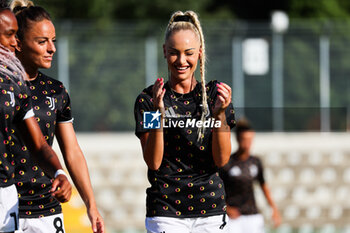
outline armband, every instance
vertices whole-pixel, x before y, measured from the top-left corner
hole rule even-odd
[[[55,174],[54,177],[55,178],[59,175],[65,175],[67,178],[67,175],[64,170],[60,169],[58,169]]]

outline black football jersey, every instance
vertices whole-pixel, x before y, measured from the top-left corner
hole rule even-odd
[[[29,96],[29,93],[23,81],[22,82],[15,72],[11,77],[6,74],[1,72],[0,75],[0,187],[5,187],[11,185],[14,181],[15,161],[14,161],[16,154],[14,150],[14,146],[15,144],[13,136],[13,129],[16,124],[28,117],[33,116],[32,108]],[[2,68],[6,67],[1,63]]]
[[[230,159],[228,163],[220,170],[220,175],[224,182],[226,194],[227,205],[237,207],[240,211],[242,215],[249,215],[258,213],[254,194],[253,183],[257,182],[262,186],[265,182],[263,171],[263,167],[261,161],[258,157],[253,156],[249,156],[248,160],[240,160],[236,154],[232,154]]]
[[[18,131],[15,132],[16,164],[15,179],[17,188],[19,195],[19,214],[21,218],[33,218],[46,216],[61,213],[61,207],[59,203],[49,192],[52,182],[52,178],[45,174],[41,168],[30,159],[30,154],[27,148],[23,143],[18,136]],[[39,72],[37,78],[32,81],[27,81],[27,85],[30,91],[35,117],[48,144],[52,146],[54,138],[56,125],[60,123],[72,121],[70,102],[69,96],[65,88],[62,83]]]
[[[223,184],[213,160],[211,143],[212,137],[212,127],[214,124],[211,111],[206,117],[207,126],[205,129],[204,137],[199,142],[197,139],[198,135],[197,130],[199,126],[194,123],[200,120],[202,109],[201,104],[202,96],[202,91],[200,82],[191,92],[184,94],[175,93],[166,82],[165,86],[166,90],[164,97],[165,110],[164,135],[164,152],[162,164],[159,169],[155,171],[148,169],[148,179],[151,185],[147,190],[146,211],[148,217],[157,216],[180,217],[204,217],[222,214],[225,212],[225,196]],[[153,111],[152,96],[152,85],[144,90],[136,99],[134,112],[136,124],[136,128],[135,132],[137,136],[148,131],[144,126],[143,116],[145,112]],[[206,86],[208,99],[207,103],[210,109],[212,109],[218,94],[216,85],[218,81],[211,81]],[[226,119],[228,124],[233,127],[235,123],[234,118],[234,111],[231,103],[226,112]],[[182,120],[184,127],[177,127],[173,124],[181,124]]]

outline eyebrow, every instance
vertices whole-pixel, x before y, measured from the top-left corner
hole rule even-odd
[[[33,39],[48,39],[48,37],[36,37]]]
[[[186,52],[190,50],[194,50],[196,48],[188,48],[190,49],[186,49],[185,52]],[[172,47],[169,48],[177,51],[178,50]]]
[[[46,37],[36,37],[33,39],[44,39],[48,40],[50,38]],[[55,39],[56,39],[56,37],[52,38]]]

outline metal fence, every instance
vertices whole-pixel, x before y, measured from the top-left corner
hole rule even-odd
[[[258,131],[349,131],[350,87],[349,75],[350,51],[348,44],[350,40],[350,22],[304,21],[292,20],[288,31],[283,34],[275,34],[268,24],[224,21],[203,21],[208,56],[207,71],[207,81],[215,79],[228,83],[233,88],[233,102],[238,117],[247,116]],[[87,22],[67,22],[56,22],[58,52],[52,68],[42,72],[62,80],[68,88],[71,96],[75,126],[78,131],[130,131],[134,130],[133,108],[136,97],[145,87],[159,77],[167,78],[167,67],[162,53],[163,35],[166,23],[149,22],[135,23],[116,23],[105,25]],[[349,232],[349,224],[345,222],[349,215],[348,187],[349,179],[349,149],[346,145],[347,133],[338,138],[332,133],[309,138],[302,134],[296,134],[297,144],[291,143],[293,138],[285,134],[263,134],[257,137],[257,152],[261,153],[267,164],[268,180],[277,203],[281,209],[286,224],[277,230],[271,229],[267,232],[289,233],[294,232]],[[98,204],[111,232],[144,232],[144,206],[145,174],[146,165],[142,162],[141,148],[136,137],[122,135],[118,138],[109,139],[93,134],[85,139],[80,134],[79,140],[86,155]],[[300,199],[306,197],[321,201],[324,205],[318,206]],[[317,196],[318,185],[328,190],[325,195]],[[334,180],[317,178],[330,171]],[[140,166],[136,169],[128,169],[130,165]],[[116,205],[111,205],[111,197]],[[138,195],[135,199],[130,193]],[[338,201],[334,207],[333,199]]]
[[[344,22],[316,21],[304,21],[292,20],[288,31],[283,34],[274,33],[268,24],[225,21],[203,21],[208,59],[207,68],[207,81],[215,79],[228,83],[233,89],[233,102],[238,117],[247,116],[258,131],[345,131],[349,129],[350,83],[348,76],[350,59],[350,50],[348,44],[350,37],[350,23]],[[133,111],[134,101],[142,89],[159,77],[167,78],[167,68],[162,52],[163,36],[166,23],[152,22],[121,22],[101,25],[91,22],[64,21],[66,22],[55,22],[58,41],[57,45],[58,49],[53,69],[42,71],[53,77],[61,79],[69,89],[71,97],[76,130],[81,131],[129,131],[134,129]]]

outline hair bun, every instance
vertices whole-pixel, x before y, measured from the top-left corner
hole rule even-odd
[[[28,8],[35,5],[34,4],[32,1],[28,0],[12,0],[10,4],[10,8],[15,14],[20,11],[26,8]]]
[[[174,17],[174,22],[182,22],[180,21],[188,22],[192,22],[191,19],[191,17],[187,15],[179,15]]]

